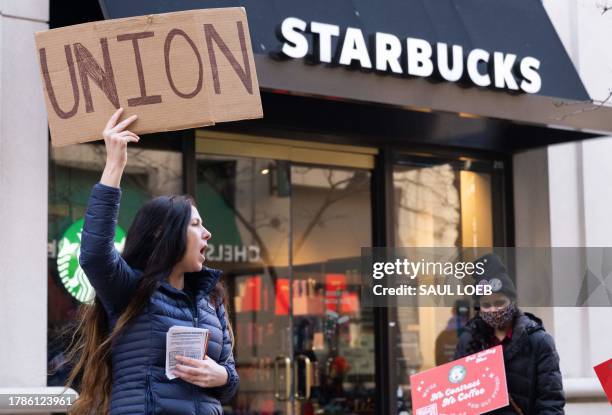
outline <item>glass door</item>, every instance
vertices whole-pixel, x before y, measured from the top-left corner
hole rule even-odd
[[[360,247],[371,246],[370,174],[369,170],[293,165],[291,169],[292,197],[292,240],[294,355],[296,414],[372,414],[374,410],[374,329],[372,308],[362,308],[360,298]]]
[[[371,245],[370,170],[366,168],[324,166],[273,157],[267,158],[255,146],[249,150],[258,157],[249,157],[240,149],[239,155],[198,152],[196,202],[207,227],[212,233],[206,264],[224,271],[235,340],[234,352],[241,383],[237,397],[224,409],[231,414],[373,414],[374,380],[374,343],[372,311],[361,309],[359,284],[360,247]]]
[[[503,200],[503,164],[499,162],[488,162],[472,160],[444,160],[420,157],[402,157],[393,167],[395,245],[402,247],[490,247],[504,245],[503,224],[504,211]],[[454,307],[398,307],[396,311],[397,333],[396,352],[398,414],[406,415],[411,413],[410,375],[426,370],[453,360],[455,348],[460,334],[470,317],[470,309],[468,304],[458,301]]]
[[[212,233],[207,254],[207,266],[223,270],[235,342],[234,353],[237,368],[241,378],[240,391],[227,413],[271,414],[291,413],[292,393],[292,364],[293,350],[291,340],[292,321],[290,311],[289,282],[291,278],[290,257],[290,210],[289,171],[286,163],[256,158],[198,155],[197,160],[196,200],[205,225]]]

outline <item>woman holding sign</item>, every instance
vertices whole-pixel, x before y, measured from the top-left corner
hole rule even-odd
[[[74,347],[71,354],[75,364],[68,383],[80,378],[80,396],[70,413],[79,414],[219,414],[223,412],[221,403],[228,401],[236,392],[239,381],[233,358],[233,337],[226,311],[220,271],[203,267],[207,242],[211,237],[191,199],[183,196],[163,196],[149,201],[139,210],[128,232],[123,256],[114,247],[114,234],[121,195],[120,182],[127,160],[127,145],[139,141],[139,137],[126,129],[136,119],[135,115],[119,122],[122,108],[109,119],[103,133],[106,149],[106,165],[100,182],[93,187],[86,212],[81,244],[80,264],[96,291],[94,304],[84,305]],[[209,330],[207,352],[203,359],[176,357],[179,363],[173,373],[177,378],[170,380],[166,374],[166,335],[171,326],[197,327]]]
[[[484,263],[484,273],[475,277],[477,281],[485,280],[492,288],[494,294],[478,298],[480,308],[478,314],[468,322],[459,339],[455,354],[455,360],[488,348],[501,344],[503,348],[504,360],[510,405],[492,412],[496,414],[542,415],[563,414],[565,402],[559,365],[559,358],[552,338],[544,329],[540,319],[529,313],[523,313],[516,305],[516,289],[499,257],[494,254],[488,254],[475,261]]]

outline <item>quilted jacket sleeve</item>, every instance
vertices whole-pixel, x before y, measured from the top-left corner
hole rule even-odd
[[[228,378],[227,383],[223,386],[213,388],[213,392],[222,403],[228,403],[235,394],[237,392],[240,380],[235,367],[235,363],[232,350],[232,344],[229,329],[227,324],[225,306],[222,304],[218,307],[217,312],[223,331],[223,344],[221,356],[218,363],[224,367],[228,373]]]
[[[537,374],[536,384],[535,411],[538,415],[553,415],[564,414],[565,400],[562,383],[562,378],[559,367],[559,357],[555,347],[553,338],[547,332],[541,331],[537,333],[537,339],[535,342],[536,375]]]
[[[123,259],[115,248],[114,240],[121,195],[120,189],[97,183],[92,190],[85,215],[84,224],[81,240],[81,250],[79,260],[81,266],[95,290],[98,297],[109,314],[120,313],[127,304],[136,287],[139,276]]]

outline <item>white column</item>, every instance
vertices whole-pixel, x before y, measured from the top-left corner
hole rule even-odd
[[[610,207],[612,200],[612,139],[605,138],[552,146],[514,155],[514,182],[516,246],[551,246],[555,247],[612,246],[612,220]],[[554,337],[560,357],[565,389],[568,397],[567,414],[608,414],[609,407],[592,368],[596,364],[608,359],[612,344],[612,321],[609,308],[579,308],[559,307],[533,310],[537,314],[542,317],[546,328]]]
[[[612,246],[612,221],[610,217],[612,197],[612,139],[604,138],[548,148],[551,203],[551,242],[553,246]],[[612,86],[609,69],[612,61],[608,40],[612,34],[612,11],[603,9],[612,5],[611,1],[544,0],[543,3],[591,98],[612,105],[609,97]],[[612,323],[610,308],[556,309],[554,314],[557,338],[562,354],[568,356],[561,368],[569,379],[566,383],[570,388],[574,387],[578,397],[589,390],[601,391],[601,387],[594,377],[592,366],[609,358],[612,347]],[[602,402],[596,405],[573,404],[568,407],[568,413],[609,413],[609,404]]]
[[[585,219],[585,246],[604,247],[612,247],[612,137],[598,139],[582,142]],[[587,313],[590,329],[590,346],[586,369],[587,375],[592,374],[592,366],[610,358],[612,349],[612,308],[588,308]]]
[[[34,32],[48,29],[49,0],[5,0],[0,3],[0,233],[0,361],[0,387],[46,386],[47,322],[47,241],[48,145],[46,116],[34,42]]]

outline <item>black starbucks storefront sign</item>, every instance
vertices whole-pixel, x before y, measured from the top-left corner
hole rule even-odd
[[[501,0],[438,1],[414,0],[410,1],[382,0],[375,2],[340,0],[330,3],[324,0],[275,2],[250,0],[135,1],[99,0],[106,19],[199,8],[242,6],[247,11],[260,88],[269,91],[337,100],[388,105],[403,108],[425,108],[429,110],[468,114],[536,125],[592,132],[612,132],[612,110],[604,108],[593,114],[591,101],[541,2],[526,0],[508,2]]]

